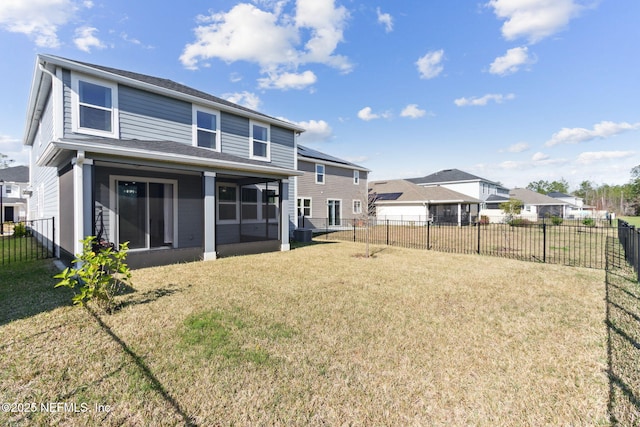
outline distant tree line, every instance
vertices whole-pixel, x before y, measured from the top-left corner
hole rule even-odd
[[[542,180],[530,182],[527,186],[528,189],[544,194],[555,191],[576,196],[582,198],[585,204],[592,206],[599,210],[607,210],[614,212],[618,215],[640,215],[640,164],[631,169],[631,178],[628,183],[621,185],[614,185],[604,184],[598,185],[588,180],[582,181],[577,189],[571,192],[569,190],[569,185],[567,181],[563,179],[551,181]]]

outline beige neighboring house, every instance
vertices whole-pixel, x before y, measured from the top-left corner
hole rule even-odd
[[[565,217],[564,215],[569,203],[525,188],[514,188],[509,191],[509,199],[519,199],[522,203],[522,210],[518,217],[524,219],[534,222],[551,216]],[[499,207],[499,203],[488,204],[491,208],[486,208],[481,210],[480,215],[488,216],[491,223],[497,223],[504,222],[506,215]]]
[[[369,186],[369,195],[375,206],[376,217],[380,220],[425,221],[442,224],[466,225],[476,221],[480,199],[440,186],[422,186],[403,179],[371,182]]]
[[[25,192],[28,192],[29,180],[29,168],[26,166],[15,166],[2,169],[0,169],[0,179],[2,203],[0,222],[17,222],[26,220],[27,212],[27,200],[25,197]]]

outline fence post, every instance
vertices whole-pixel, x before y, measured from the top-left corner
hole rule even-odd
[[[431,222],[429,220],[427,223],[427,234],[426,245],[426,249],[429,250],[430,248],[430,226]]]
[[[386,245],[389,245],[389,220],[387,219],[385,220],[386,226]]]
[[[356,218],[353,218],[352,222],[353,224],[353,241],[356,242]]]
[[[546,263],[546,224],[543,219],[543,226],[542,224],[543,234],[543,263]]]
[[[477,230],[477,254],[480,254],[480,250],[481,244],[480,245],[481,233],[481,225],[480,221],[478,221],[476,222]]]

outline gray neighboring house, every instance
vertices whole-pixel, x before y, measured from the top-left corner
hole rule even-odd
[[[486,208],[487,200],[492,196],[508,198],[510,190],[499,183],[456,169],[445,169],[423,177],[407,179],[412,183],[426,187],[441,186],[477,199],[481,200],[480,209]]]
[[[9,222],[17,222],[26,220],[27,216],[27,200],[24,192],[28,192],[29,180],[29,166],[14,166],[0,169],[0,184],[2,187],[2,191],[0,195],[2,199],[2,210],[0,213],[0,223]]]
[[[305,129],[167,79],[48,55],[37,55],[29,99],[24,144],[31,147],[31,184],[33,192],[29,205],[28,219],[55,217],[56,221],[56,255],[67,261],[82,250],[80,240],[89,235],[100,235],[111,243],[129,242],[128,262],[133,268],[231,255],[289,249],[289,237],[295,227],[296,215],[294,178],[300,174],[297,170],[297,135]]]
[[[481,201],[478,199],[442,186],[421,186],[413,183],[408,180],[398,179],[397,180],[377,181],[369,183],[370,194],[376,208],[376,217],[381,220],[390,220],[431,222],[439,224],[467,225],[476,221],[475,214]]]
[[[369,170],[361,166],[298,144],[298,164],[297,168],[303,175],[296,178],[296,192],[298,227],[303,228],[313,228],[338,227],[349,224],[353,219],[362,218],[367,215],[367,182]]]

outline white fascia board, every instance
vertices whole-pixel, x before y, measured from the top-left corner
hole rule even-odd
[[[37,164],[45,163],[51,159],[61,150],[82,150],[86,152],[136,158],[197,166],[265,173],[283,176],[302,176],[304,173],[289,169],[279,168],[275,167],[241,163],[223,160],[212,159],[168,153],[122,147],[106,146],[85,141],[79,140],[78,142],[62,141],[56,141],[50,144],[42,155]]]
[[[40,55],[43,61],[64,67],[69,70],[100,77],[107,80],[113,81],[152,92],[169,96],[173,98],[205,106],[222,111],[228,112],[271,124],[288,128],[297,132],[301,133],[306,130],[301,127],[285,121],[233,107],[219,103],[154,85],[130,78],[66,60],[62,58]]]
[[[39,57],[36,62],[30,90],[25,122],[25,128],[23,138],[23,145],[33,145],[33,141],[37,130],[39,119],[49,94],[51,83],[51,76],[40,68],[41,64]],[[55,70],[48,70],[55,73]]]

